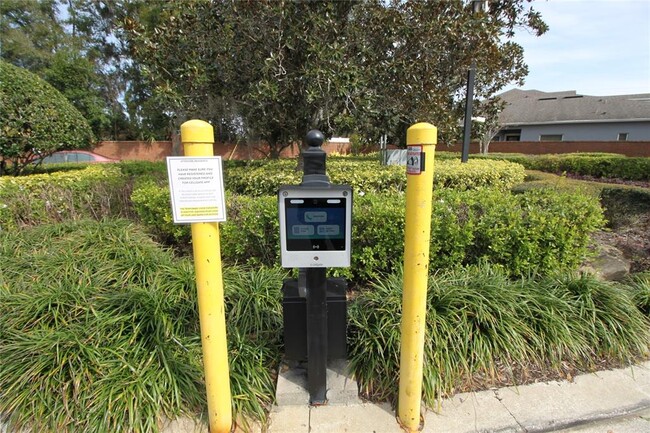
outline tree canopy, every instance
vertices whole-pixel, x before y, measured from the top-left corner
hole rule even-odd
[[[94,141],[93,133],[85,118],[64,96],[49,84],[31,72],[4,62],[0,61],[0,133],[0,175],[4,174],[9,166],[15,175],[35,159],[46,156],[58,150],[90,147]]]
[[[134,57],[154,86],[154,94],[165,97],[178,121],[194,116],[210,119],[223,131],[257,137],[269,143],[275,156],[282,147],[302,139],[306,131],[314,127],[340,134],[355,132],[371,141],[386,133],[394,142],[400,139],[409,125],[418,121],[428,121],[438,126],[442,139],[451,141],[458,136],[467,69],[473,60],[479,65],[475,97],[486,100],[510,82],[521,82],[527,73],[522,47],[507,39],[515,27],[524,26],[541,35],[547,28],[538,13],[527,7],[525,0],[493,0],[485,12],[474,14],[470,3],[461,0],[413,2],[373,0],[355,2],[217,1],[188,0],[181,3],[161,1],[151,3],[145,15],[132,14],[125,19],[127,37]]]
[[[0,30],[3,48],[0,55],[5,61],[33,72],[54,86],[85,116],[97,137],[104,139],[130,139],[153,135],[150,131],[143,131],[140,121],[142,117],[130,116],[128,110],[132,95],[141,95],[142,86],[138,75],[133,71],[134,65],[127,57],[125,41],[120,34],[119,20],[114,11],[121,6],[122,1],[70,0],[5,0],[0,3]],[[160,124],[155,121],[147,126],[160,129]],[[154,113],[151,118],[159,119],[158,115]]]
[[[36,73],[60,90],[88,119],[96,135],[102,138],[163,138],[189,118],[202,118],[213,123],[219,141],[247,139],[269,143],[271,156],[277,156],[282,148],[301,141],[308,130],[316,127],[328,134],[354,134],[363,147],[385,135],[394,144],[404,139],[407,126],[420,120],[437,125],[441,142],[454,142],[460,137],[467,69],[474,60],[478,66],[475,87],[475,111],[478,116],[498,111],[498,101],[492,97],[510,83],[521,83],[527,72],[522,47],[512,41],[515,29],[522,27],[540,36],[547,27],[528,0],[489,0],[487,10],[474,14],[471,0],[370,0],[326,1],[248,0],[38,0],[6,0],[0,3],[3,59]]]

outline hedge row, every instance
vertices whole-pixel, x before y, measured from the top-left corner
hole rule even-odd
[[[501,160],[505,160],[521,164],[527,169],[536,170],[560,174],[565,172],[574,174],[605,178],[616,178],[628,180],[650,180],[650,158],[638,157],[629,157],[613,154],[579,154],[530,155],[508,154],[498,154],[488,155],[487,158]]]
[[[441,160],[435,163],[434,189],[443,187],[464,190],[489,187],[506,190],[524,181],[524,168],[520,165],[505,161],[492,161],[474,160],[462,165],[459,161]],[[227,189],[236,194],[258,196],[275,194],[281,184],[295,184],[300,182],[302,174],[297,168],[297,160],[281,160],[249,164],[227,164],[224,170],[224,182]],[[340,158],[328,161],[327,168],[328,175],[333,183],[351,185],[354,191],[372,192],[389,191],[403,191],[406,186],[406,176],[404,166],[381,166],[377,162],[348,160]]]
[[[446,176],[459,190],[436,188],[432,228],[431,265],[433,269],[478,262],[483,259],[504,265],[511,274],[522,274],[536,268],[543,272],[559,267],[572,267],[577,265],[585,254],[590,232],[602,226],[602,212],[596,201],[583,195],[556,191],[529,191],[516,196],[500,190],[505,186],[462,191],[473,167],[469,164],[458,168],[467,172],[456,177]],[[125,216],[134,208],[142,221],[168,242],[186,249],[189,245],[189,227],[172,224],[168,188],[159,186],[161,179],[138,175],[137,185],[131,195],[132,177],[123,173],[124,167],[117,165],[89,166],[79,171],[29,176],[21,178],[1,178],[0,183],[0,224],[3,229],[74,219]],[[352,268],[338,271],[356,280],[367,280],[392,269],[402,258],[404,214],[404,193],[397,187],[385,185],[387,192],[359,194],[373,182],[381,183],[380,176],[362,176],[351,169],[354,165],[330,164],[330,175],[335,182],[342,182],[344,177],[355,186]],[[228,262],[273,266],[278,263],[278,223],[276,197],[270,196],[245,196],[228,192],[228,222],[223,225],[222,254]],[[265,167],[286,165],[296,161],[241,166],[244,175],[260,170],[254,178],[266,180],[271,179],[272,170]],[[385,170],[404,177],[402,168],[376,166],[377,170]],[[485,184],[498,185],[498,178],[485,175]],[[136,173],[147,167],[128,166]],[[519,166],[509,165],[515,169],[509,179],[514,179]],[[278,183],[292,183],[298,180],[272,180]],[[371,172],[363,163],[355,163],[361,168]],[[481,161],[483,167],[496,162]]]
[[[129,161],[115,164],[81,166],[69,164],[56,166],[64,171],[40,173],[29,176],[0,178],[0,227],[6,229],[72,219],[127,216],[130,208],[130,189],[133,182],[146,183],[150,180],[158,184],[167,184],[166,163],[156,162]],[[226,161],[224,169],[224,181],[227,192],[255,196],[275,194],[281,184],[299,184],[302,174],[296,170],[297,160],[278,160],[274,161]],[[465,190],[477,188],[489,187],[505,190],[524,180],[524,169],[521,165],[499,161],[474,161],[469,164],[440,161],[436,167],[436,184],[438,188],[445,187]],[[404,167],[380,166],[376,161],[361,161],[339,158],[331,161],[328,166],[328,173],[333,183],[351,184],[355,192],[403,191],[407,182]]]
[[[100,219],[107,216],[126,216],[130,207],[129,178],[123,175],[119,167],[111,165],[93,165],[80,170],[16,177],[0,176],[0,229],[7,230],[22,226],[31,226],[45,223],[90,218]]]
[[[573,268],[580,264],[586,253],[591,233],[604,225],[602,210],[596,201],[586,195],[549,190],[535,190],[516,195],[487,189],[465,191],[443,190],[436,193],[433,207],[430,266],[433,270],[486,261],[504,266],[508,273],[519,275],[534,271],[544,273],[559,268]],[[391,270],[402,262],[403,253],[405,196],[400,192],[381,194],[368,194],[355,198],[353,210],[352,267],[337,271],[342,275],[357,280],[371,279]],[[274,266],[279,263],[279,233],[276,198],[272,196],[257,197],[230,195],[227,199],[227,222],[223,223],[221,246],[224,260],[233,263]],[[161,236],[183,246],[189,242],[189,227],[172,224],[169,206],[168,189],[149,182],[134,191],[132,198],[136,212],[144,223]]]

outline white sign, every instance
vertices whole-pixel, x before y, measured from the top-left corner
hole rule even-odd
[[[422,146],[408,146],[407,152],[406,163],[406,170],[407,174],[415,175],[419,175],[424,169],[423,159]]]
[[[167,157],[167,163],[172,209],[174,223],[221,222],[226,220],[225,198],[223,181],[221,157]]]

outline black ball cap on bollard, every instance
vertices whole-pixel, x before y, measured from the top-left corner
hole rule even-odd
[[[309,147],[303,151],[304,167],[304,176],[315,175],[326,175],[326,154],[320,147],[326,139],[321,131],[314,129],[307,133],[305,140],[306,143]],[[303,177],[303,184],[306,180]]]
[[[322,132],[316,129],[313,129],[308,132],[306,136],[306,142],[308,146],[313,147],[320,147],[323,143],[325,139],[325,138]]]

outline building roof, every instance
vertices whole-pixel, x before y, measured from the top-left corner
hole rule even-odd
[[[527,125],[536,124],[579,123],[650,121],[650,93],[629,95],[599,96],[580,95],[573,91],[552,92],[552,93],[535,90],[527,90],[513,89],[502,93],[499,97],[506,102],[505,108],[499,115],[499,120],[502,125]]]

